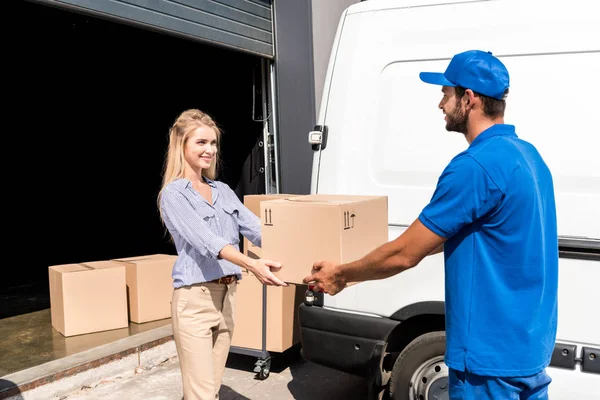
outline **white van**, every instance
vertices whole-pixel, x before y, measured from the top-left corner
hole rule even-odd
[[[552,171],[555,183],[560,241],[559,318],[556,347],[548,373],[553,379],[549,392],[552,400],[600,399],[600,126],[598,122],[600,91],[600,18],[594,1],[530,1],[367,0],[349,7],[341,17],[329,64],[317,127],[308,137],[315,151],[311,193],[382,195],[389,196],[389,240],[393,240],[415,220],[432,195],[440,174],[451,158],[469,146],[461,134],[446,131],[442,113],[437,107],[441,94],[439,86],[424,84],[419,78],[420,71],[444,71],[452,55],[470,49],[489,50],[506,64],[512,79],[508,99],[505,122],[516,126],[518,136],[536,145]],[[312,306],[301,305],[300,318],[303,357],[313,362],[368,378],[374,399],[389,385],[394,387],[394,399],[447,399],[447,368],[442,361],[445,348],[444,323],[444,279],[443,254],[426,257],[416,268],[384,280],[364,282],[348,288],[336,296],[320,295]]]

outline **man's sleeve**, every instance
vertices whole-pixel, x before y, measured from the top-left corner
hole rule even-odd
[[[468,155],[462,155],[452,161],[446,168],[440,177],[434,194],[430,202],[419,215],[419,219],[428,229],[448,240],[465,226],[471,224],[490,213],[498,204],[504,195],[496,184],[478,162]]]

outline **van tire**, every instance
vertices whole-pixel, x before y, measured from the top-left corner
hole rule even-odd
[[[448,390],[447,373],[447,367],[442,363],[446,348],[446,337],[444,331],[434,331],[419,336],[407,345],[396,360],[391,374],[388,391],[390,400],[420,400],[418,393],[419,385],[416,389],[411,384],[411,380],[435,379],[437,383],[434,387],[437,390]],[[427,399],[428,397],[425,393],[421,399]]]

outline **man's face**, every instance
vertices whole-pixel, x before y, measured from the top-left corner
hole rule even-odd
[[[455,87],[442,86],[443,97],[438,107],[445,113],[446,130],[462,133],[466,135],[467,133],[467,128],[468,114],[466,113],[460,98],[455,97]]]

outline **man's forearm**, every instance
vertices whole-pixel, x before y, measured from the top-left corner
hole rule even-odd
[[[429,255],[433,255],[438,254],[444,251],[444,244],[443,244],[439,246],[430,253],[429,254]]]
[[[388,242],[371,252],[361,259],[341,266],[341,271],[347,282],[358,282],[370,280],[384,279],[397,274],[413,266],[406,257],[402,256],[402,249],[398,249],[396,245],[392,242]]]

